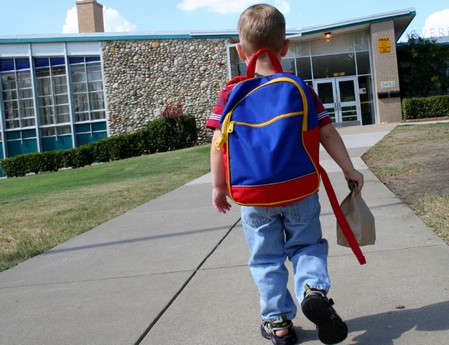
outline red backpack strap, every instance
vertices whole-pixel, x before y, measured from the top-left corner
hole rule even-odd
[[[227,86],[239,83],[240,82],[248,79],[248,77],[246,76],[237,76],[233,78],[227,82],[226,86]]]
[[[275,73],[279,73],[283,72],[283,69],[281,64],[279,60],[275,54],[270,50],[265,48],[261,48],[263,49],[258,50],[251,58],[248,64],[247,69],[247,77],[252,79],[255,75],[255,70],[258,57],[263,53],[267,53],[269,57],[273,67]]]
[[[269,57],[273,67],[275,73],[279,73],[283,72],[282,66],[279,60],[275,54],[271,50],[264,48],[262,48],[255,53],[252,57],[248,64],[247,68],[247,72],[245,76],[237,76],[228,81],[227,86],[239,83],[239,82],[255,77],[255,70],[258,57],[263,53],[267,53]]]
[[[332,208],[343,233],[348,243],[356,257],[361,265],[366,264],[366,260],[350,227],[342,211],[329,178],[325,170],[319,164],[318,169],[321,175],[324,186],[331,204]]]

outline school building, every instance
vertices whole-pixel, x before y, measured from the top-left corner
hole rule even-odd
[[[235,48],[238,38],[236,30],[215,32],[135,33],[103,33],[102,5],[93,0],[77,1],[80,34],[0,36],[0,159],[26,153],[72,148],[109,136],[133,131],[143,127],[150,120],[159,116],[167,105],[181,104],[185,114],[194,114],[197,120],[200,142],[208,142],[211,134],[204,126],[221,88],[229,78],[245,72],[245,66],[238,58]],[[336,126],[354,126],[388,122],[399,122],[401,118],[401,105],[396,44],[416,14],[414,9],[406,9],[327,25],[288,31],[291,47],[289,53],[281,62],[285,70],[299,75],[316,90],[334,120]]]

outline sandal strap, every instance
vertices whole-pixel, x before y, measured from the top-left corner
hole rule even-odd
[[[264,321],[261,326],[261,333],[264,338],[271,340],[273,344],[278,345],[292,345],[297,343],[297,336],[295,330],[294,330],[292,321],[284,317],[281,321],[272,322]],[[288,334],[279,338],[276,334],[276,332],[282,330],[286,329],[288,330]]]
[[[270,331],[274,333],[275,332],[281,330],[287,329],[291,327],[292,325],[292,321],[287,319],[283,318],[283,320],[274,322],[266,322],[266,325]]]
[[[307,284],[305,284],[304,287],[305,287],[304,298],[305,298],[311,295],[319,295],[326,299],[327,299],[327,296],[325,291],[324,290],[320,290],[318,289],[312,288]]]

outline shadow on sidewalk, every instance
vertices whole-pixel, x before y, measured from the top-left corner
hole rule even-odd
[[[123,245],[142,242],[161,240],[174,237],[182,237],[199,234],[213,232],[224,231],[229,230],[229,226],[222,227],[217,227],[178,232],[161,234],[157,235],[126,239],[114,241],[89,244],[64,248],[59,248],[57,247],[41,254],[43,256],[47,256],[61,253],[77,251],[93,249],[115,246]]]
[[[392,345],[398,342],[394,341],[398,339],[405,333],[413,329],[417,332],[428,332],[449,330],[449,323],[447,317],[449,314],[449,302],[443,302],[415,309],[399,309],[395,311],[370,316],[366,316],[346,321],[350,332],[349,337],[344,344],[358,345]],[[297,327],[296,331],[301,342],[308,341],[317,340],[315,331],[303,330]],[[361,334],[351,337],[353,332],[365,332]],[[430,335],[428,339],[428,344],[434,344]]]

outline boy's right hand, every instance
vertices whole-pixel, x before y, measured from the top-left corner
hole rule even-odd
[[[232,205],[228,202],[227,197],[228,193],[227,188],[226,186],[222,187],[214,187],[212,191],[212,202],[214,207],[218,212],[226,214],[226,212],[230,210]]]
[[[361,191],[363,187],[364,183],[364,176],[357,170],[354,169],[349,172],[344,173],[346,180],[354,182],[355,186],[356,186],[355,190],[356,194],[359,194]]]

